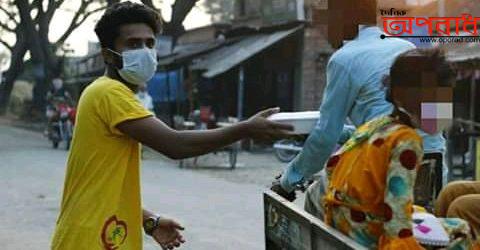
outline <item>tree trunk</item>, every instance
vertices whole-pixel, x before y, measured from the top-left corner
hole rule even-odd
[[[44,52],[43,58],[45,58],[48,63],[41,62],[37,63],[37,65],[40,75],[36,76],[35,80],[35,84],[33,90],[33,105],[30,111],[33,119],[42,119],[47,103],[46,97],[51,83],[54,78],[60,76],[60,67],[58,58],[49,51],[48,48],[42,48]],[[49,44],[43,44],[48,46]]]
[[[15,65],[11,65],[8,70],[4,73],[5,75],[5,80],[2,86],[0,93],[0,115],[4,115],[7,111],[11,93],[13,89],[14,83],[16,79],[23,71],[24,66],[23,62],[20,63]]]
[[[107,0],[107,6],[111,6],[112,5],[120,2],[120,0]]]
[[[63,4],[64,0],[35,1],[27,0],[16,0],[9,3],[10,9],[1,8],[1,12],[5,14],[18,25],[13,29],[3,24],[1,28],[6,30],[16,35],[16,41],[15,45],[11,46],[3,40],[0,40],[11,52],[11,65],[8,70],[4,73],[5,79],[4,83],[0,87],[0,114],[6,112],[12,90],[16,78],[22,74],[24,66],[23,60],[26,52],[30,51],[30,61],[34,67],[35,83],[33,97],[33,104],[30,111],[34,116],[38,114],[42,116],[46,103],[45,96],[52,79],[59,76],[63,68],[61,64],[61,60],[56,56],[56,49],[61,47],[70,34],[92,14],[103,10],[105,6],[90,10],[86,10],[88,6],[93,6],[95,1],[90,1],[82,0],[81,5],[77,12],[72,19],[68,28],[62,36],[54,43],[50,42],[48,38],[50,22],[56,11]],[[119,0],[107,0],[108,6],[121,1]],[[32,11],[36,11],[36,17],[31,16]],[[15,15],[19,17],[19,21],[15,19]]]
[[[19,32],[18,39],[17,43],[14,46],[11,51],[11,62],[8,70],[4,73],[5,81],[0,87],[0,115],[5,114],[8,108],[9,101],[10,99],[10,95],[13,89],[14,83],[18,76],[21,75],[24,69],[24,57],[26,53],[28,48],[26,43],[24,34]],[[20,29],[23,27],[19,27],[23,24],[20,24],[16,29]]]
[[[46,93],[51,80],[54,76],[54,73],[58,67],[54,48],[48,39],[50,16],[43,9],[41,2],[35,3],[39,6],[31,6],[28,0],[18,0],[16,3],[25,30],[29,50],[34,68],[35,83],[33,91],[33,105],[31,111],[31,118],[35,119],[43,117],[44,110],[46,105]],[[30,14],[33,7],[37,7],[39,19],[38,24],[35,23]]]
[[[30,117],[34,120],[40,120],[43,116],[47,102],[46,104],[46,95],[48,87],[48,83],[50,82],[49,77],[47,77],[46,67],[42,65],[38,66],[44,70],[42,70],[44,74],[42,77],[36,77],[32,95],[33,98],[32,103],[33,104],[30,110],[29,109]]]

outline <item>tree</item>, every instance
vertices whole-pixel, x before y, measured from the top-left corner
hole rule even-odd
[[[6,21],[0,23],[0,30],[7,33],[15,38],[15,42],[11,44],[2,38],[0,43],[9,50],[11,59],[9,68],[4,74],[4,81],[0,94],[0,114],[5,112],[14,83],[18,76],[23,72],[25,64],[25,57],[28,50],[30,59],[34,67],[35,83],[33,97],[33,109],[34,113],[42,113],[45,103],[45,95],[48,86],[52,78],[59,76],[61,72],[61,59],[58,55],[59,51],[63,48],[65,42],[72,32],[84,22],[89,16],[106,8],[107,1],[81,0],[79,7],[70,21],[68,27],[58,40],[54,41],[50,41],[48,37],[52,18],[57,10],[64,4],[65,0],[4,0],[0,6],[0,12]]]
[[[0,42],[10,53],[10,64],[8,69],[3,74],[4,81],[1,86],[2,88],[0,94],[0,113],[4,113],[6,110],[6,108],[10,94],[13,88],[13,83],[23,70],[24,65],[23,63],[24,57],[27,51],[27,42],[25,37],[24,32],[20,32],[23,28],[23,23],[21,24],[17,16],[14,15],[6,9],[10,7],[10,2],[8,6],[0,5],[0,11],[7,15],[7,22],[0,22],[0,28],[3,33],[12,33],[16,35],[16,42],[12,45],[1,39],[0,38]],[[4,36],[2,33],[2,38]]]
[[[121,1],[119,0],[80,0],[80,6],[69,23],[68,27],[57,41],[50,41],[48,37],[52,18],[57,10],[64,4],[65,0],[1,0],[0,7],[0,35],[4,32],[16,38],[13,44],[4,39],[3,34],[0,38],[0,42],[10,53],[10,65],[4,73],[4,81],[0,88],[0,114],[5,113],[14,82],[24,69],[27,52],[33,65],[35,78],[33,109],[32,113],[41,115],[45,105],[45,95],[52,78],[60,76],[62,69],[62,59],[59,55],[64,47],[65,42],[73,31],[81,25],[89,17],[93,14],[103,10],[108,6]],[[176,0],[172,7],[172,14],[170,22],[164,22],[164,34],[177,37],[185,30],[182,24],[187,15],[194,6],[198,0]],[[144,4],[158,11],[152,0],[141,0]]]
[[[183,25],[183,22],[188,14],[199,0],[176,0],[172,6],[171,17],[169,22],[163,21],[163,35],[170,36],[172,37],[172,50],[177,39],[181,34],[185,32],[185,29]],[[151,0],[141,0],[143,4],[144,4],[155,10],[160,11]]]
[[[207,9],[207,13],[211,15],[211,19],[212,23],[226,23],[230,22],[233,16],[234,5],[234,1],[230,0],[205,0],[203,5]]]
[[[8,64],[8,55],[6,51],[0,51],[0,73],[2,69],[2,68],[7,66]]]

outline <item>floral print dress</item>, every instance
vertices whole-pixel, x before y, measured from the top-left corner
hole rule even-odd
[[[392,118],[387,116],[373,120],[360,127],[353,135],[329,160],[326,165],[329,182],[328,190],[323,202],[326,223],[332,226],[369,249],[424,249],[415,239],[412,232],[413,192],[417,169],[421,164],[423,153],[421,137],[412,128],[395,123]],[[461,220],[454,221],[460,223],[454,227],[451,232],[458,232],[457,228],[463,228],[462,232],[468,232],[468,226]],[[453,249],[468,249],[465,241],[460,242],[454,241]]]

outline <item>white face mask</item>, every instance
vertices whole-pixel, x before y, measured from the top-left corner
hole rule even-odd
[[[138,49],[123,51],[121,55],[123,64],[123,66],[121,69],[117,69],[119,74],[123,79],[129,83],[136,85],[140,85],[145,83],[152,78],[156,71],[157,67],[156,49],[142,48]],[[118,55],[120,55],[119,53],[109,49],[112,52]]]
[[[436,134],[439,132],[445,131],[452,126],[453,122],[453,103],[449,102],[443,103],[421,103],[421,129],[429,134]]]

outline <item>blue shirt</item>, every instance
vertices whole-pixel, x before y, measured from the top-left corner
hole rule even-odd
[[[405,40],[396,38],[380,39],[382,33],[379,27],[368,27],[360,30],[357,38],[347,43],[330,58],[327,67],[327,83],[320,109],[320,118],[305,143],[303,149],[292,162],[288,165],[281,178],[281,186],[288,191],[293,190],[295,185],[323,169],[325,163],[333,151],[343,132],[347,131],[344,127],[347,117],[357,127],[377,117],[391,114],[394,106],[386,100],[386,94],[383,84],[384,78],[388,76],[391,66],[398,55],[402,53],[415,48],[414,44]],[[424,148],[426,152],[443,152],[445,141],[441,135],[429,136],[424,133],[420,133],[424,140]]]

